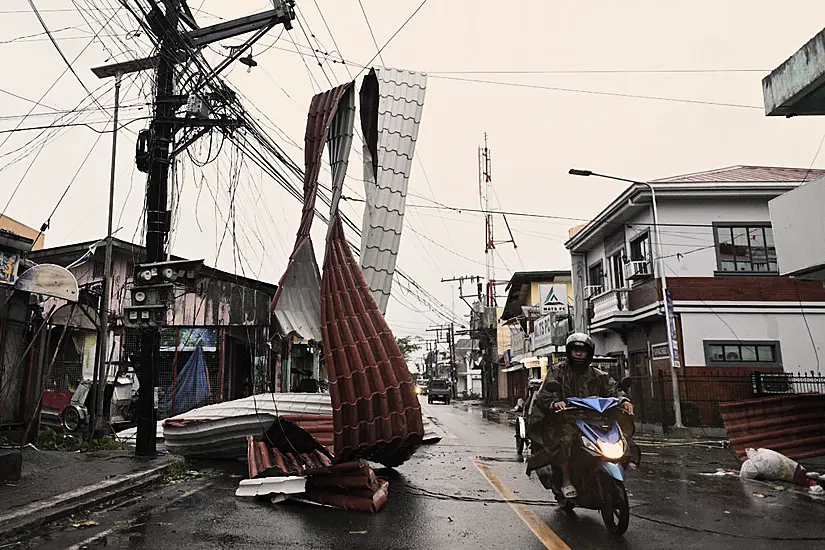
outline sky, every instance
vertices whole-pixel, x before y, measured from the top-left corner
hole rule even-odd
[[[825,168],[825,124],[816,118],[767,118],[764,113],[760,80],[823,28],[825,4],[814,0],[787,1],[781,17],[746,0],[667,2],[648,0],[545,1],[431,0],[393,37],[422,0],[298,0],[298,21],[291,32],[275,28],[251,50],[258,67],[235,64],[223,75],[293,159],[302,164],[306,113],[312,95],[354,78],[360,83],[366,63],[429,73],[398,266],[459,318],[469,313],[454,285],[440,280],[461,275],[485,275],[483,215],[461,209],[479,209],[478,150],[486,133],[492,160],[495,209],[565,218],[507,217],[518,247],[500,243],[495,253],[496,279],[508,280],[514,271],[570,269],[570,257],[563,245],[569,228],[593,217],[624,189],[620,183],[568,176],[572,166],[633,179],[651,179],[741,164]],[[71,73],[26,0],[3,0],[0,13],[0,212],[36,228],[50,218],[47,247],[104,238],[112,143],[109,121],[114,100],[111,82],[97,80],[90,68],[150,54],[149,42],[117,0],[33,0],[76,75]],[[284,271],[299,219],[301,205],[251,163],[241,163],[233,200],[231,181],[239,157],[230,145],[205,137],[179,165],[173,253],[274,283]],[[133,169],[136,131],[148,125],[151,73],[124,78],[116,168],[115,223],[120,238],[140,242],[145,175]],[[397,283],[386,315],[396,335],[427,335],[426,329],[447,319]],[[264,0],[189,0],[201,26],[265,10],[272,4]],[[87,97],[92,90],[100,106],[87,100],[72,126],[48,131],[28,146],[41,130],[20,130],[48,126]],[[359,141],[353,147],[345,194],[364,196]],[[324,227],[316,218],[313,233],[320,264]],[[345,202],[344,211],[360,225],[361,203]],[[227,51],[218,45],[205,53],[214,66]],[[504,220],[495,217],[496,238],[507,239]],[[377,47],[389,42],[376,60]]]

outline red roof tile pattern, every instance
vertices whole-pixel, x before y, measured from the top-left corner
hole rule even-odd
[[[307,471],[333,465],[333,455],[331,449],[333,442],[333,422],[332,415],[285,415],[276,418],[264,434],[256,439],[251,436],[247,437],[247,454],[250,479],[257,477],[266,477],[274,475],[306,475]]]
[[[341,99],[352,94],[354,83],[348,83],[313,97],[309,111],[305,135],[305,158],[304,191],[302,214],[293,251],[286,269],[280,281],[270,308],[275,315],[284,333],[297,332],[303,337],[318,340],[320,336],[319,270],[314,255],[310,233],[317,197],[318,179],[322,163],[322,155],[331,124],[336,117]]]
[[[365,459],[393,467],[405,462],[420,445],[424,432],[421,410],[411,377],[396,341],[375,301],[362,272],[345,238],[340,215],[336,212],[331,220],[332,230],[328,238],[321,288],[322,311],[321,316],[326,363],[329,376],[335,433],[334,437],[336,460],[342,462]]]
[[[653,180],[650,183],[794,183],[800,183],[815,180],[825,176],[825,170],[817,169],[754,166],[739,165],[719,169]]]

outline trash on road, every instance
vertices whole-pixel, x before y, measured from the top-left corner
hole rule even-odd
[[[820,496],[825,495],[825,488],[819,485],[814,485],[810,487],[809,488],[809,492],[814,495],[818,495]]]
[[[77,528],[86,528],[93,527],[98,525],[98,522],[91,520],[84,520],[82,521],[77,521],[79,522],[72,523],[72,527]]]
[[[760,448],[755,450],[749,447],[746,451],[748,458],[741,466],[740,475],[741,479],[753,479],[769,481],[784,481],[804,486],[809,485],[806,475],[806,470],[795,461],[773,450]]]
[[[727,477],[725,476],[739,477],[740,474],[734,470],[726,470],[721,468],[711,473],[699,473],[703,476],[720,477]]]

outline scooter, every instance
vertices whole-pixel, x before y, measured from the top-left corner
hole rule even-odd
[[[137,374],[131,369],[117,375],[114,379],[107,382],[107,386],[113,386],[109,412],[109,417],[111,425],[128,424],[136,422],[136,409],[137,393],[134,389]],[[66,432],[76,432],[85,427],[89,420],[89,407],[93,401],[90,394],[92,387],[92,380],[82,380],[74,393],[70,402],[61,412],[60,417],[62,426]]]
[[[567,500],[562,493],[562,470],[555,466],[546,466],[537,470],[538,477],[545,488],[550,489],[563,510],[570,512],[576,507],[600,511],[606,527],[612,535],[623,535],[629,526],[629,506],[625,482],[625,469],[629,463],[639,464],[639,448],[629,438],[632,434],[624,434],[616,419],[618,414],[627,414],[620,407],[620,399],[591,397],[587,398],[570,398],[566,400],[567,408],[559,412],[575,423],[580,437],[574,441],[569,466],[571,481],[577,489],[578,496]],[[557,381],[547,382],[547,390],[554,392],[561,391],[561,384]],[[618,386],[624,391],[631,386],[631,378],[625,378]]]

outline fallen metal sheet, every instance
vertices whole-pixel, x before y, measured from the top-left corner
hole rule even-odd
[[[294,248],[271,305],[272,310],[285,336],[293,332],[305,339],[321,341],[320,320],[320,277],[310,234],[312,222],[314,216],[322,154],[331,123],[335,117],[340,100],[350,91],[354,84],[348,83],[313,97],[309,111],[305,135],[305,165],[302,214]]]
[[[246,436],[261,434],[279,416],[283,418],[295,417],[301,420],[307,419],[314,429],[321,419],[326,420],[331,432],[331,416],[332,412],[329,394],[285,394],[271,393],[202,407],[163,421],[165,447],[170,453],[193,457],[228,458],[243,458],[247,452]],[[331,433],[323,439],[331,446]]]
[[[424,433],[420,404],[410,374],[397,343],[374,299],[344,235],[340,214],[336,211],[331,221],[333,228],[328,240],[321,287],[323,338],[335,427],[335,454],[338,461],[365,459],[392,467],[400,465],[412,455],[421,443]]]
[[[424,102],[427,78],[424,73],[393,69],[376,68],[369,71],[360,90],[361,124],[364,137],[363,160],[366,201],[364,211],[360,262],[366,281],[381,312],[385,313],[389,299],[403,225],[407,190]]]
[[[728,437],[739,459],[746,459],[746,448],[761,448],[770,449],[796,460],[821,456],[825,456],[825,394],[797,394],[753,399],[720,404],[720,411]]]
[[[235,497],[269,497],[276,501],[284,500],[287,495],[300,494],[304,493],[306,488],[306,477],[300,476],[285,476],[281,477],[274,477],[242,480],[236,490]]]

